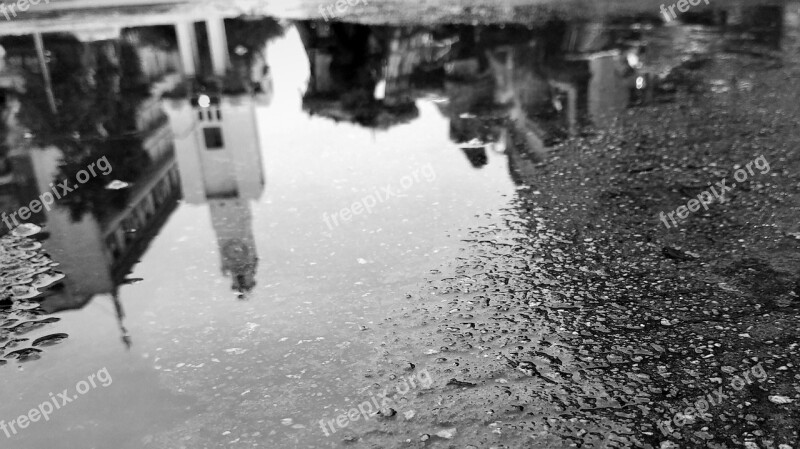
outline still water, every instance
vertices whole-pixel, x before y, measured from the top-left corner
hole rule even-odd
[[[2,448],[334,447],[342,438],[326,438],[318,424],[369,398],[371,373],[394,324],[384,321],[387,311],[404,307],[432,272],[468,251],[469,229],[503,226],[514,194],[533,183],[537,166],[559,142],[611,123],[618,113],[656,101],[668,101],[680,79],[673,69],[718,50],[719,23],[726,20],[750,31],[727,40],[768,49],[779,45],[783,8],[762,7],[697,17],[694,23],[662,28],[654,17],[622,17],[596,22],[554,20],[540,28],[509,26],[394,27],[253,18],[213,18],[193,24],[132,26],[111,31],[98,24],[76,32],[20,33],[1,37],[4,135],[0,203],[8,215],[66,179],[74,185],[80,171],[102,158],[114,169],[87,180],[50,210],[42,210],[26,220],[43,228],[34,237],[66,277],[31,300],[1,310],[3,354],[30,346],[41,337],[65,333],[26,361],[10,358],[0,369],[0,419],[11,420],[66,390],[73,400],[55,399],[61,408],[3,440]],[[74,395],[78,383],[95,375],[94,387]],[[47,318],[59,318],[28,330],[14,326]]]

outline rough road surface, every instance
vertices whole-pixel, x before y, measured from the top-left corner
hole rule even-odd
[[[756,52],[729,45],[715,55],[696,55],[672,73],[677,87],[673,97],[648,107],[631,109],[608,128],[590,130],[556,147],[542,164],[511,156],[519,188],[506,213],[507,227],[464,230],[475,248],[449,266],[432,272],[428,286],[409,295],[417,302],[383,324],[388,336],[376,361],[380,388],[391,387],[408,363],[427,367],[436,381],[432,389],[411,393],[399,416],[349,438],[361,438],[365,448],[378,441],[408,441],[410,447],[423,447],[430,438],[446,447],[700,447],[797,448],[799,431],[800,365],[800,183],[797,122],[800,110],[793,94],[800,88],[796,41],[789,39],[782,52]],[[713,204],[667,230],[659,218],[724,180],[736,186]],[[770,171],[757,171],[744,182],[735,182],[735,171],[763,155]],[[398,425],[407,410],[416,411],[409,423]]]

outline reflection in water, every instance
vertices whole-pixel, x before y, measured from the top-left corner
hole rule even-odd
[[[241,297],[254,288],[257,263],[249,202],[260,198],[265,185],[255,107],[269,104],[272,88],[265,43],[283,32],[275,20],[210,18],[200,22],[185,22],[111,30],[102,29],[2,37],[2,141],[0,147],[0,205],[5,212],[14,211],[61,180],[70,179],[90,162],[106,156],[115,170],[108,176],[94,179],[51,209],[34,214],[31,220],[46,227],[47,248],[65,265],[66,288],[42,302],[48,312],[81,308],[95,295],[115,292],[183,196],[188,204],[208,203],[222,259],[222,269]],[[382,130],[418,117],[417,98],[432,98],[450,123],[450,137],[475,169],[488,164],[487,151],[508,154],[513,178],[535,176],[535,165],[557,143],[589,126],[603,128],[621,111],[671,93],[674,80],[664,69],[666,46],[650,45],[645,35],[657,21],[642,17],[589,23],[553,21],[538,29],[516,26],[475,26],[399,27],[301,21],[297,25],[311,65],[311,79],[302,104],[308,113]],[[782,8],[764,6],[686,14],[684,21],[720,25],[730,38],[725,42],[780,46]],[[111,180],[125,181],[133,187],[120,191],[104,189]]]
[[[415,99],[435,96],[441,112],[450,119],[450,139],[461,147],[473,167],[480,168],[486,164],[486,151],[506,152],[510,158],[513,172],[533,170],[533,164],[562,139],[578,134],[583,128],[606,128],[622,110],[667,98],[674,93],[674,70],[682,65],[674,56],[675,44],[664,49],[653,36],[661,20],[655,15],[592,22],[553,21],[538,29],[516,26],[481,26],[395,27],[306,21],[298,24],[313,72],[303,104],[309,113],[381,129],[416,117]],[[773,6],[721,8],[685,16],[685,21],[705,21],[717,25],[730,43],[745,41],[770,46],[779,45],[783,7]],[[687,52],[696,51],[696,45],[686,44]]]
[[[36,213],[30,221],[46,226],[47,247],[63,264],[67,275],[66,288],[42,302],[48,312],[82,308],[94,295],[115,293],[182,197],[190,204],[208,203],[222,259],[222,269],[241,297],[254,288],[257,263],[249,202],[260,198],[265,186],[256,121],[256,106],[269,104],[272,88],[265,43],[283,32],[275,20],[210,17],[201,22],[180,21],[162,25],[0,37],[4,55],[0,77],[3,105],[0,150],[0,205],[5,212],[14,211],[61,180],[70,179],[90,162],[106,156],[114,168],[113,174],[94,179],[60,202],[57,208]],[[535,165],[555,144],[588,126],[604,128],[623,110],[674,92],[674,79],[665,68],[666,46],[650,45],[646,34],[658,21],[641,17],[587,23],[555,21],[536,29],[519,26],[473,26],[401,27],[301,21],[297,25],[311,65],[311,79],[302,104],[308,113],[382,130],[418,117],[417,98],[432,98],[450,123],[450,139],[460,147],[472,167],[479,169],[488,163],[487,151],[507,154],[515,180],[535,176]],[[782,7],[736,7],[684,15],[682,21],[720,25],[729,46],[752,43],[780,47]],[[111,180],[125,181],[133,187],[120,191],[104,189]],[[114,304],[122,318],[122,305]]]
[[[208,33],[188,33],[183,25],[129,28],[113,32],[55,33],[42,36],[4,36],[0,41],[5,53],[0,79],[4,88],[3,132],[0,156],[0,207],[10,213],[65,179],[73,183],[77,172],[103,156],[114,169],[106,176],[98,176],[66,196],[53,209],[36,212],[29,220],[45,227],[46,249],[61,263],[67,276],[63,288],[48,295],[40,304],[47,313],[83,308],[96,295],[108,294],[112,299],[126,347],[132,343],[123,325],[124,312],[117,291],[176,207],[182,191],[188,203],[209,202],[222,258],[222,271],[233,278],[233,289],[244,295],[255,286],[256,255],[248,201],[260,198],[265,183],[255,128],[255,105],[267,103],[271,85],[264,55],[266,41],[282,32],[272,19],[242,22],[228,21],[236,31],[226,40],[222,19],[206,21]],[[163,103],[162,96],[180,96],[187,88],[219,74],[215,105],[203,109],[187,97]],[[131,188],[116,191],[104,187],[114,180],[126,182]],[[44,51],[38,51],[35,37],[40,38]]]
[[[395,27],[377,27],[353,24],[314,22],[301,22],[297,26],[309,57],[312,75],[309,87],[303,101],[305,109],[311,114],[325,116],[335,120],[352,122],[374,128],[383,129],[415,119],[419,113],[407,89],[402,88],[404,81],[419,62],[418,55],[409,38],[402,38],[403,30]]]
[[[253,289],[258,259],[252,230],[250,201],[259,199],[264,189],[265,180],[261,155],[261,140],[257,132],[256,105],[268,105],[269,97],[265,94],[226,95],[201,87],[193,86],[188,97],[168,102],[167,108],[170,118],[181,175],[184,197],[187,202],[194,204],[208,202],[222,260],[223,273],[232,278],[233,288],[242,297]]]
[[[9,131],[5,138],[14,175],[4,187],[5,210],[12,211],[66,179],[73,185],[77,171],[105,156],[114,170],[106,176],[97,176],[64,198],[57,207],[34,215],[31,220],[43,225],[48,236],[45,247],[62,265],[67,276],[64,288],[42,300],[42,308],[49,313],[82,308],[96,295],[107,294],[112,298],[126,345],[131,343],[122,325],[124,313],[117,294],[118,288],[174,208],[178,197],[178,172],[171,144],[168,125],[156,97],[146,94],[150,80],[167,77],[171,68],[168,62],[169,52],[153,50],[149,45],[136,46],[128,34],[116,40],[102,39],[83,42],[70,35],[45,36],[44,45],[48,50],[46,65],[35,64],[37,57],[29,36],[4,38],[1,45],[8,49],[5,67],[21,85],[6,94],[7,103],[14,113],[7,115],[6,125]],[[107,190],[103,187],[114,179],[130,182],[132,188],[122,191]],[[43,77],[42,66],[47,66],[52,77]],[[53,93],[53,110],[48,94]],[[59,115],[58,110],[71,112]]]
[[[422,29],[415,27],[370,27],[352,24],[304,22],[300,26],[312,68],[312,78],[304,103],[310,113],[381,128],[408,119],[407,113],[414,110],[414,100],[423,96],[438,96],[440,111],[450,119],[450,139],[459,145],[472,165],[477,169],[486,164],[486,150],[503,152],[508,149],[541,158],[553,143],[588,124],[603,126],[618,112],[630,105],[639,65],[629,63],[639,50],[633,41],[638,37],[633,31],[618,32],[602,23],[579,24],[553,23],[542,29],[513,26],[447,26]]]

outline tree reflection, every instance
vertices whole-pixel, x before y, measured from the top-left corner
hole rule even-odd
[[[142,146],[142,138],[137,135],[137,109],[148,96],[148,81],[143,73],[138,55],[130,42],[124,40],[83,43],[72,35],[58,34],[45,36],[46,62],[51,73],[52,85],[47,86],[38,65],[30,61],[36,56],[31,36],[3,38],[2,45],[9,50],[9,58],[16,63],[25,80],[25,90],[17,93],[21,104],[16,120],[31,134],[30,145],[33,149],[55,147],[60,149],[63,159],[54,185],[66,179],[73,185],[78,172],[102,157],[106,156],[114,170],[112,175],[94,177],[58,203],[69,208],[73,219],[78,220],[87,212],[101,218],[111,210],[125,207],[125,192],[105,190],[105,186],[112,178],[132,182],[143,174],[152,161]],[[46,91],[51,88],[56,100],[57,111],[51,110]]]

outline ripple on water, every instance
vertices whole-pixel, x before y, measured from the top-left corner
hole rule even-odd
[[[61,333],[54,333],[35,339],[31,344],[29,338],[13,338],[39,330],[59,321],[56,317],[41,317],[46,314],[39,301],[50,294],[51,288],[59,284],[65,279],[65,274],[54,270],[59,265],[42,252],[42,243],[32,239],[43,230],[39,226],[26,224],[17,228],[10,234],[0,238],[0,353],[12,351],[5,355],[5,359],[14,360],[20,363],[39,359],[42,353],[41,349],[33,348],[52,346],[63,342],[69,335]],[[9,360],[2,360],[1,366],[7,364]],[[29,343],[31,347],[25,348]]]
[[[34,348],[24,348],[7,354],[5,357],[9,359],[14,359],[21,363],[40,359],[41,357],[42,350]]]
[[[64,333],[56,333],[39,338],[33,341],[32,346],[37,347],[43,346],[44,347],[57,345],[63,341],[68,338],[68,334]]]

